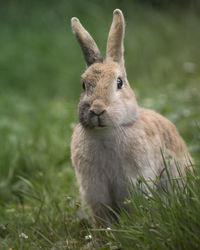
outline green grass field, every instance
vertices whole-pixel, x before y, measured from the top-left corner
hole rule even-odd
[[[200,219],[199,210],[200,202],[200,173],[198,168],[200,151],[200,42],[200,18],[198,10],[175,8],[154,8],[150,6],[129,1],[101,1],[66,1],[62,0],[57,3],[52,1],[19,1],[2,2],[0,12],[2,19],[0,23],[0,142],[0,249],[137,249],[200,249]],[[70,157],[70,142],[74,124],[77,123],[76,109],[81,91],[80,75],[86,68],[78,45],[71,31],[70,18],[77,15],[95,39],[104,55],[108,31],[112,20],[112,11],[116,8],[122,8],[126,19],[125,55],[128,78],[136,94],[139,105],[154,109],[174,122],[182,136],[186,141],[197,166],[196,178],[189,176],[188,184],[184,192],[180,191],[171,195],[166,204],[154,192],[151,199],[146,199],[139,189],[134,190],[133,201],[133,213],[121,217],[119,226],[113,226],[113,230],[103,230],[97,233],[103,241],[95,239],[89,214],[81,208],[77,185]]]

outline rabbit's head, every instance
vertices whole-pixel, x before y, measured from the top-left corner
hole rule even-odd
[[[88,128],[107,127],[115,127],[128,125],[135,121],[138,115],[138,107],[134,93],[129,84],[126,76],[126,72],[124,64],[124,48],[123,44],[125,27],[123,13],[117,8],[113,13],[113,20],[108,37],[107,46],[106,57],[104,60],[95,42],[88,32],[83,27],[77,18],[72,18],[72,28],[74,32],[82,50],[87,66],[86,70],[82,77],[83,93],[82,93],[79,105],[79,118],[80,122],[83,126]]]

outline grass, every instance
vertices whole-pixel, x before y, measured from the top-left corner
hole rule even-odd
[[[200,198],[199,167],[196,171],[196,179],[190,175],[185,194],[180,192],[168,198],[169,202],[165,204],[154,192],[151,199],[145,199],[139,188],[134,190],[133,211],[129,216],[123,214],[117,227],[100,232],[103,243],[85,236],[94,235],[88,213],[82,210],[73,168],[70,159],[70,143],[73,126],[77,121],[76,108],[81,90],[80,75],[85,67],[80,51],[70,27],[70,17],[78,16],[94,37],[102,51],[105,50],[107,35],[112,16],[112,10],[119,6],[124,12],[127,24],[125,46],[126,63],[129,81],[133,87],[140,105],[154,109],[167,117],[175,123],[186,142],[198,166],[200,149],[200,116],[199,111],[200,71],[199,30],[200,18],[193,9],[157,9],[133,2],[107,1],[98,2],[94,1],[83,2],[59,1],[59,3],[49,2],[10,1],[10,4],[2,2],[0,13],[4,20],[0,23],[1,35],[0,46],[1,50],[0,61],[0,139],[1,143],[0,152],[0,249],[79,249],[83,247],[87,249],[112,249],[116,247],[124,249],[138,248],[147,249],[198,249],[200,228],[198,210]]]
[[[199,177],[199,168],[194,170],[194,175],[188,173],[186,185],[182,176],[177,179],[170,182],[171,194],[162,192],[162,197],[150,187],[149,183],[144,180],[141,181],[135,189],[131,188],[132,199],[129,201],[131,205],[131,211],[128,215],[124,210],[120,219],[120,226],[115,226],[111,229],[114,236],[113,242],[118,242],[118,246],[124,249],[199,249],[200,242],[199,238],[200,218],[198,210],[200,197],[199,194],[199,184],[200,186]],[[146,191],[141,191],[141,184],[146,186]],[[183,184],[184,188],[179,184]]]

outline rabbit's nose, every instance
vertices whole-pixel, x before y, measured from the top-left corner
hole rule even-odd
[[[105,111],[105,104],[100,100],[95,100],[92,104],[90,109],[90,113],[93,115],[99,116],[103,114]]]
[[[102,110],[90,109],[90,113],[97,116],[101,116],[105,111],[106,110]]]

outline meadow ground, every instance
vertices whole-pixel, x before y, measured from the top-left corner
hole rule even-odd
[[[82,1],[41,2],[37,1],[10,1],[10,3],[2,3],[0,12],[2,19],[0,26],[1,37],[0,44],[0,150],[0,249],[81,249],[140,249],[200,249],[200,215],[198,214],[200,202],[200,183],[197,167],[196,178],[190,176],[185,192],[180,191],[167,198],[169,202],[165,204],[155,193],[151,194],[154,199],[145,199],[139,190],[134,190],[133,213],[128,217],[122,215],[121,224],[111,230],[99,231],[100,236],[105,240],[99,242],[94,239],[89,215],[80,208],[80,199],[73,169],[70,158],[70,140],[74,125],[77,121],[76,108],[81,90],[80,76],[85,67],[80,50],[71,31],[70,20],[72,16],[78,16],[96,40],[101,50],[105,51],[107,36],[112,17],[113,8],[122,8],[126,19],[125,55],[128,78],[135,92],[140,105],[157,111],[173,121],[186,141],[198,167],[200,150],[200,31],[200,16],[197,10],[176,8],[157,8],[129,1],[125,4],[119,1],[86,2]]]

